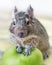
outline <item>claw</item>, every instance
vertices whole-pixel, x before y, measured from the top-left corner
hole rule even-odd
[[[26,54],[26,56],[30,55],[31,51],[31,46],[30,45],[26,45],[25,47],[25,51],[23,52],[25,56]]]
[[[23,49],[23,47],[19,45],[20,46],[16,46],[16,49],[18,53],[22,53]]]
[[[44,53],[43,58],[45,59],[49,57],[50,56],[46,53]]]

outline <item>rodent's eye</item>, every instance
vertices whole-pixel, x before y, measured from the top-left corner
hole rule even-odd
[[[26,24],[29,25],[29,20],[30,19],[26,18]]]
[[[16,23],[17,22],[13,21],[13,25],[16,25]]]
[[[34,18],[30,17],[31,20]]]
[[[28,24],[26,25],[29,25],[29,21],[25,22]]]

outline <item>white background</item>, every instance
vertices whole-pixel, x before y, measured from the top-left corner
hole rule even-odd
[[[38,15],[45,15],[51,17],[52,15],[52,0],[0,0],[0,12],[3,11],[8,11],[6,10],[11,11],[12,10],[15,5],[16,5],[19,10],[23,10],[27,9],[28,5],[30,5],[31,3],[31,5],[34,9],[35,14]]]

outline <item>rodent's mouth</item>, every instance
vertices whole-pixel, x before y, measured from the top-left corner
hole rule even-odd
[[[15,31],[14,34],[18,37],[23,38],[29,35],[29,32],[26,30],[23,30],[19,31]]]
[[[20,38],[23,38],[27,36],[28,35],[22,32],[21,32],[17,34]]]
[[[30,31],[29,32],[29,28],[25,27],[21,28],[15,27],[13,30],[13,34],[17,36],[18,37],[23,38],[29,35]]]

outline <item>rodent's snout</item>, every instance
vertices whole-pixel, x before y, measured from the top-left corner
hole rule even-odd
[[[24,35],[24,31],[23,33],[22,31],[18,33],[18,35],[21,39]]]
[[[28,34],[27,30],[23,30],[25,31],[20,31],[18,32],[18,36],[21,38],[26,37]]]
[[[14,34],[18,37],[23,38],[27,36],[28,34],[28,29],[24,29],[23,27],[23,29],[19,28],[15,28],[14,30]]]

